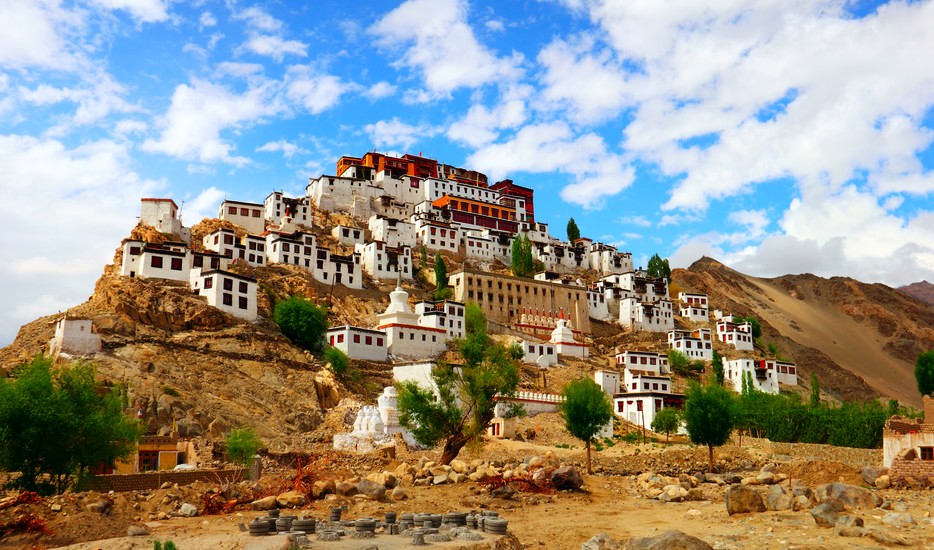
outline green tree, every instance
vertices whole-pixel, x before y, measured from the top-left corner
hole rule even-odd
[[[87,475],[92,467],[109,464],[131,453],[139,436],[139,426],[135,419],[123,414],[121,392],[95,381],[95,367],[89,363],[79,363],[70,367],[53,368],[50,358],[36,357],[31,363],[17,367],[11,379],[0,379],[0,470],[22,472],[15,484],[22,489],[46,494],[54,491],[63,492],[74,479]],[[39,482],[42,475],[49,475],[50,482]]]
[[[571,217],[567,224],[567,234],[568,242],[573,246],[576,240],[580,238],[580,231],[573,217]]]
[[[262,446],[262,442],[260,438],[252,428],[245,427],[233,429],[227,433],[225,442],[227,457],[232,462],[244,466],[248,466],[253,463],[253,458]]]
[[[518,277],[532,277],[535,263],[533,259],[532,248],[532,244],[527,235],[519,236],[518,234],[513,241],[511,251],[511,267],[514,275]]]
[[[914,371],[919,391],[924,396],[931,396],[934,392],[934,350],[919,354],[916,362]],[[926,419],[930,422],[933,419]]]
[[[677,430],[680,423],[680,416],[676,409],[669,407],[665,407],[656,413],[651,424],[651,428],[655,433],[666,433],[666,441],[670,440],[670,433]]]
[[[810,407],[815,408],[820,405],[820,387],[818,378],[815,372],[812,371],[810,377],[810,385],[811,389],[809,403]]]
[[[434,270],[436,290],[442,290],[448,287],[447,265],[440,253],[436,253]]]
[[[486,320],[478,305],[468,302],[465,313],[466,338],[455,340],[454,345],[462,360],[462,366],[456,367],[440,361],[431,373],[436,390],[428,389],[412,381],[397,383],[399,419],[401,424],[411,430],[415,439],[424,445],[433,446],[443,442],[441,464],[449,464],[465,445],[481,436],[494,416],[495,399],[497,395],[514,396],[519,383],[519,373],[515,347],[508,348],[491,339],[486,330]]]
[[[703,371],[704,365],[702,361],[692,361],[681,351],[674,349],[670,349],[668,353],[669,364],[672,371],[681,376],[694,376],[698,373]]]
[[[328,347],[324,353],[324,358],[330,365],[333,372],[339,375],[345,373],[349,367],[349,358],[343,351],[335,347]]]
[[[570,382],[561,390],[565,400],[561,406],[561,410],[567,430],[575,437],[585,442],[588,474],[592,474],[591,451],[591,444],[597,435],[612,419],[612,405],[607,395],[599,385],[587,378],[580,378]]]
[[[722,386],[724,382],[724,367],[722,357],[716,350],[713,350],[712,357],[712,370],[715,376],[716,382]]]
[[[761,325],[758,319],[752,316],[742,317],[737,316],[733,318],[736,323],[741,324],[745,322],[749,323],[751,327],[751,331],[753,338],[759,338],[761,335]],[[776,353],[777,351],[777,345],[776,347]]]
[[[663,259],[656,253],[648,261],[647,269],[649,276],[658,278],[665,277],[670,283],[671,275],[671,271],[668,259]]]
[[[734,408],[732,394],[721,386],[711,384],[704,386],[692,381],[686,394],[686,398],[684,416],[687,430],[692,443],[706,445],[708,449],[709,471],[713,472],[714,468],[713,453],[713,447],[722,445],[728,441],[734,422]]]
[[[316,305],[310,301],[298,296],[293,296],[285,300],[277,303],[274,310],[273,319],[280,328],[283,334],[295,344],[312,352],[321,352],[325,345],[325,337],[328,325],[327,318],[327,308]]]

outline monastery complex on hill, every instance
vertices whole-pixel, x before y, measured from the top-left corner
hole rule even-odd
[[[591,320],[610,322],[635,330],[668,333],[668,345],[694,360],[711,361],[714,339],[741,351],[753,351],[752,326],[729,315],[710,315],[707,295],[681,292],[675,300],[669,296],[668,280],[634,268],[631,253],[584,237],[568,243],[551,235],[547,224],[535,218],[534,191],[508,179],[490,184],[486,175],[414,155],[393,157],[373,152],[360,157],[340,157],[334,174],[311,179],[304,196],[292,198],[272,191],[263,203],[223,200],[217,216],[243,230],[218,229],[193,243],[190,229],[182,225],[177,204],[172,199],[142,198],[140,222],[176,239],[158,244],[131,239],[124,241],[120,276],[183,281],[210,305],[250,322],[257,318],[257,280],[231,271],[231,265],[240,262],[255,266],[286,264],[303,268],[319,283],[364,289],[365,277],[391,281],[411,280],[415,276],[414,258],[418,252],[440,253],[470,266],[449,275],[453,299],[409,304],[408,294],[398,284],[376,326],[338,326],[327,331],[327,342],[359,360],[430,366],[454,338],[463,337],[465,302],[478,303],[494,331],[510,335],[523,347],[525,361],[546,369],[567,357],[588,358]],[[659,409],[680,403],[681,396],[673,393],[668,356],[636,350],[618,350],[615,369],[597,371],[595,378],[613,400],[617,415],[647,426]],[[778,393],[780,384],[797,384],[795,364],[751,357],[724,362],[725,377],[739,391],[744,376],[762,391]],[[533,257],[545,267],[531,279],[495,274],[483,267],[497,261],[509,266],[513,240],[525,236],[531,241]],[[69,351],[69,333],[80,333],[84,350],[91,327],[72,325],[65,319],[51,344],[57,351]],[[314,228],[315,211],[340,212],[348,222],[329,228]],[[322,230],[345,249],[341,254],[318,241]],[[555,406],[555,396],[533,394],[526,402]],[[675,330],[675,316],[684,320],[693,330]],[[591,283],[581,280],[586,271]]]

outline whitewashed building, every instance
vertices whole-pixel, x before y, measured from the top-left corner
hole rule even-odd
[[[370,231],[371,237],[374,241],[381,241],[390,247],[397,248],[403,246],[413,246],[416,242],[416,229],[413,223],[399,219],[383,217],[374,215],[368,219],[368,227]]]
[[[610,312],[609,305],[607,298],[607,294],[602,288],[592,287],[588,288],[587,293],[589,316],[591,318],[605,321],[614,319]]]
[[[446,330],[441,328],[420,325],[420,316],[412,311],[408,303],[408,293],[398,286],[390,295],[390,303],[385,312],[377,315],[379,322],[377,329],[384,332],[387,336],[387,345],[391,354],[400,357],[410,357],[417,358],[434,357],[446,350],[448,339]]]
[[[654,352],[626,350],[616,354],[616,364],[620,367],[634,370],[651,372],[657,374],[665,374],[670,373],[670,367],[667,355]]]
[[[310,201],[307,197],[300,197],[294,198],[286,197],[282,192],[274,191],[267,196],[264,202],[264,211],[265,217],[268,223],[274,225],[279,225],[283,223],[293,223],[309,227],[312,226],[313,213]]]
[[[356,245],[362,245],[365,240],[364,230],[357,227],[342,225],[339,224],[333,227],[331,233],[335,240],[341,244],[348,247],[353,247]]]
[[[552,333],[550,341],[554,345],[558,355],[565,355],[580,358],[585,358],[589,357],[589,347],[586,343],[582,343],[575,340],[573,331],[568,326],[568,320],[561,318],[557,320],[557,325]]]
[[[695,360],[712,360],[713,356],[712,339],[711,329],[701,328],[692,331],[678,330],[669,331],[668,336],[668,341],[669,347],[682,353],[690,359]]]
[[[731,345],[736,349],[740,351],[752,351],[754,348],[754,339],[752,335],[752,327],[749,322],[733,323],[733,316],[725,316],[717,322],[717,337],[719,341]]]
[[[266,236],[266,251],[268,263],[274,263],[289,264],[303,267],[313,272],[316,268],[318,260],[316,238],[312,233],[299,232],[292,234],[274,232],[270,231]],[[321,257],[321,267],[324,268],[324,261]]]
[[[594,380],[611,399],[622,391],[619,371],[613,370],[599,369],[594,374]]]
[[[226,200],[221,203],[218,218],[228,221],[243,228],[250,234],[259,235],[265,231],[265,207],[263,204]]]
[[[679,292],[679,298],[680,304],[679,314],[695,322],[709,322],[708,299],[706,294]]]
[[[465,307],[464,303],[451,300],[441,301],[420,301],[415,304],[415,313],[419,315],[419,325],[445,329],[449,339],[465,338]]]
[[[779,394],[779,384],[778,375],[774,368],[769,368],[766,360],[746,359],[724,360],[724,381],[729,381],[737,392],[741,392],[743,387],[743,379],[747,374],[754,388],[765,393]]]
[[[650,429],[656,414],[667,406],[673,406],[681,400],[681,396],[674,395],[671,390],[671,382],[669,377],[654,374],[650,372],[632,370],[627,368],[624,372],[623,386],[626,392],[614,396],[614,410],[617,415],[634,424]]]
[[[329,328],[326,336],[329,346],[342,350],[349,358],[380,362],[385,362],[388,358],[388,348],[386,342],[386,334],[382,331],[347,325]]]
[[[558,357],[555,345],[549,342],[536,342],[518,338],[517,343],[523,350],[523,356],[522,360],[527,363],[535,365],[539,367],[550,367],[558,363]]]
[[[160,232],[178,236],[187,241],[190,240],[190,231],[183,227],[179,214],[178,207],[172,199],[158,198],[141,198],[141,206],[140,221],[145,224],[153,227]]]
[[[591,268],[603,274],[620,274],[633,271],[632,254],[628,252],[620,253],[617,248],[610,245],[598,242],[590,244],[589,251],[590,256],[589,263]]]
[[[640,300],[633,297],[628,297],[620,301],[620,311],[619,318],[620,324],[638,330],[642,330],[650,332],[666,332],[674,328],[673,310],[671,302],[663,299],[653,302]]]
[[[360,244],[356,245],[355,250],[360,256],[362,269],[375,279],[395,279],[400,275],[405,280],[411,279],[413,275],[413,269],[412,250],[410,246],[392,247],[381,241],[373,241],[364,245]]]
[[[188,282],[192,262],[191,254],[184,243],[164,243],[160,245],[134,240],[127,240],[124,244],[123,258],[120,275],[133,277],[167,279]]]
[[[248,321],[254,321],[257,317],[257,284],[256,279],[227,271],[217,270],[210,270],[204,271],[197,269],[191,273],[191,287],[197,294],[206,298],[209,305]]]
[[[423,245],[427,250],[436,252],[443,251],[457,253],[460,242],[458,229],[450,223],[432,220],[425,217],[415,217],[415,225],[419,244]]]
[[[54,357],[62,353],[82,356],[91,355],[101,351],[101,337],[93,331],[93,325],[91,319],[81,318],[72,318],[64,317],[56,323],[54,336],[49,342],[49,354]]]

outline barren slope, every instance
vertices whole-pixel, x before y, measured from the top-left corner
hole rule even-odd
[[[686,270],[675,270],[672,277],[685,289],[710,293],[712,309],[743,315],[753,315],[762,321],[762,343],[775,342],[782,355],[798,362],[803,380],[813,371],[817,373],[823,388],[843,398],[867,399],[875,396],[894,397],[905,403],[921,406],[913,374],[913,362],[918,353],[934,347],[934,308],[885,285],[863,283],[847,278],[825,279],[811,275],[790,275],[769,279],[746,276],[708,258],[703,258]]]

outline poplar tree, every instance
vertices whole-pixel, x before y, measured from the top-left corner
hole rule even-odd
[[[580,238],[580,231],[573,217],[571,217],[567,224],[567,233],[568,241],[572,246],[576,240]]]

